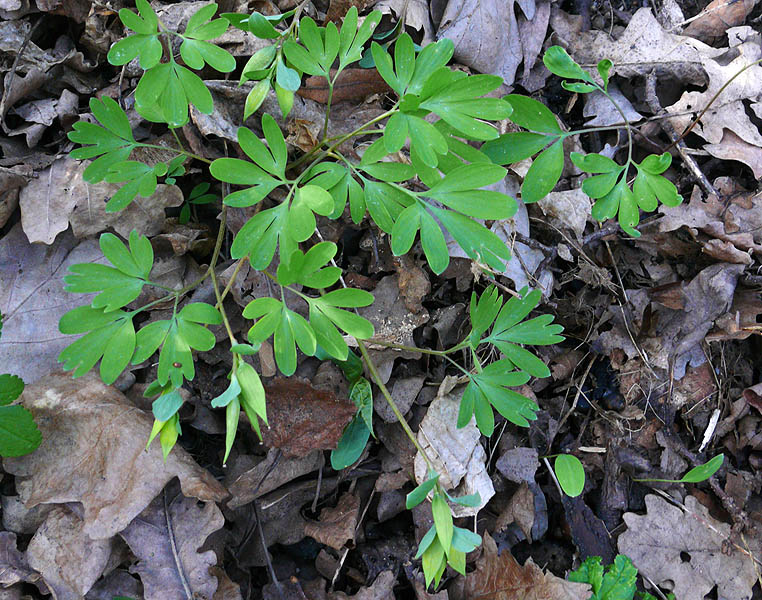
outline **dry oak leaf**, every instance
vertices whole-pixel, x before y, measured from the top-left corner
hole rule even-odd
[[[645,499],[647,514],[641,516],[633,513],[625,513],[623,518],[628,528],[618,539],[619,552],[630,557],[636,568],[645,576],[658,585],[670,588],[680,600],[702,600],[716,587],[720,600],[745,600],[751,597],[756,578],[754,561],[732,546],[729,555],[723,551],[723,544],[731,535],[731,526],[715,520],[694,496],[687,496],[684,511],[658,496],[649,494]],[[761,545],[760,540],[749,539],[751,553],[758,555]]]
[[[31,411],[42,434],[43,441],[35,453],[22,457],[4,459],[3,465],[6,471],[17,476],[17,483],[22,500],[30,508],[42,503],[80,502],[84,509],[84,533],[94,539],[110,538],[124,529],[159,493],[167,482],[175,477],[179,478],[184,495],[208,502],[220,501],[228,495],[227,491],[209,472],[197,465],[185,450],[177,445],[164,462],[160,445],[155,443],[146,450],[146,442],[152,429],[153,417],[138,409],[118,390],[105,385],[93,372],[74,380],[68,373],[51,375],[25,388],[21,398],[24,406]]]
[[[319,522],[309,522],[305,528],[305,534],[312,537],[317,541],[339,551],[350,541],[350,548],[354,543],[356,527],[359,515],[360,503],[359,497],[351,493],[344,493],[335,508],[324,508],[320,516]]]
[[[100,577],[107,566],[112,553],[113,539],[102,539],[94,540],[84,533],[84,523],[81,518],[67,508],[62,506],[51,511],[30,542],[26,552],[29,565],[43,576],[45,582],[52,591],[55,600],[79,600],[89,591]]]
[[[223,527],[225,521],[221,511],[214,502],[208,502],[201,507],[197,501],[186,497],[178,492],[176,484],[170,483],[121,534],[139,561],[132,570],[140,576],[144,589],[144,600],[184,600],[191,598],[202,600],[212,600],[218,586],[217,578],[210,573],[210,569],[218,562],[213,550],[198,552],[209,535]]]
[[[464,584],[459,578],[451,592],[452,599],[469,600],[589,600],[591,592],[590,584],[570,582],[549,573],[545,573],[530,559],[521,567],[508,550],[498,555],[496,543],[486,531],[483,538],[483,552],[476,564],[476,570],[466,576]]]
[[[655,68],[657,76],[668,75],[682,82],[689,82],[693,85],[699,85],[707,81],[707,76],[701,65],[703,60],[725,54],[727,49],[713,48],[693,38],[667,33],[655,18],[649,8],[641,8],[633,16],[625,30],[616,41],[608,33],[601,31],[590,31],[570,38],[569,52],[581,64],[596,64],[605,57],[614,63],[616,74],[624,78],[646,76]]]
[[[264,387],[268,398],[268,419],[269,427],[262,428],[262,440],[265,445],[281,449],[286,457],[304,457],[314,450],[328,450],[336,447],[345,427],[356,413],[356,405],[347,399],[340,399],[330,392],[314,388],[307,379],[292,378],[277,378]]]
[[[729,61],[703,51],[699,53],[699,60],[709,79],[705,90],[685,92],[677,102],[666,108],[667,112],[675,115],[669,120],[678,132],[686,129],[699,112],[703,110],[720,90],[724,88],[712,105],[692,131],[706,140],[705,150],[721,158],[730,158],[746,163],[755,173],[755,177],[762,176],[762,166],[758,149],[762,144],[762,134],[747,111],[753,111],[757,118],[762,117],[762,66],[753,64],[762,57],[762,50],[756,38],[750,35],[749,40],[741,43],[731,35],[731,46],[723,56],[733,56]],[[750,28],[738,28],[746,30],[751,33]],[[736,136],[728,136],[730,131]],[[751,151],[756,146],[757,152]],[[729,147],[723,146],[724,141]]]

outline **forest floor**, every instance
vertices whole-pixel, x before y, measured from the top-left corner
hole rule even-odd
[[[224,468],[225,414],[210,404],[228,385],[230,353],[219,346],[195,357],[196,378],[185,384],[179,443],[165,463],[158,448],[144,452],[151,426],[151,403],[142,394],[156,373],[155,359],[131,367],[109,388],[93,373],[77,379],[59,373],[58,355],[72,340],[58,331],[61,315],[82,303],[62,283],[70,264],[102,260],[96,237],[108,230],[126,238],[134,228],[152,242],[157,280],[170,289],[181,288],[204,272],[217,237],[220,190],[211,204],[187,204],[192,187],[205,180],[202,168],[113,215],[102,207],[119,186],[86,184],[67,135],[75,121],[88,117],[90,96],[120,100],[142,140],[172,140],[165,129],[141,120],[130,104],[139,72],[109,65],[105,53],[125,33],[115,13],[135,3],[124,0],[0,0],[0,69],[3,73],[0,145],[0,371],[24,378],[26,404],[65,397],[66,406],[37,419],[44,441],[35,453],[3,461],[0,545],[0,600],[52,597],[59,599],[287,598],[564,600],[590,597],[565,579],[589,556],[601,556],[604,566],[625,554],[638,570],[637,589],[659,598],[733,600],[762,598],[762,259],[762,66],[749,64],[762,59],[761,9],[755,0],[656,0],[642,7],[626,0],[379,0],[315,0],[304,9],[320,23],[341,19],[350,6],[383,11],[382,31],[401,24],[420,46],[448,36],[456,44],[454,67],[503,77],[503,93],[525,93],[549,106],[565,129],[605,128],[567,138],[565,149],[621,156],[628,142],[621,115],[601,95],[567,92],[542,63],[542,53],[561,44],[578,63],[594,72],[599,60],[613,60],[610,91],[632,125],[634,156],[670,151],[673,163],[665,173],[685,200],[642,216],[637,239],[623,233],[615,221],[594,221],[591,201],[580,189],[582,174],[568,158],[558,186],[546,198],[491,226],[513,251],[505,274],[486,275],[453,245],[450,266],[438,276],[429,269],[419,246],[403,257],[393,256],[388,236],[370,224],[318,218],[321,237],[337,243],[347,285],[371,291],[376,302],[361,311],[385,342],[436,350],[452,346],[468,332],[470,296],[495,283],[506,298],[526,286],[543,291],[537,314],[549,312],[564,329],[565,342],[536,348],[552,375],[533,379],[520,390],[539,405],[538,419],[524,430],[498,416],[490,438],[455,429],[442,407],[463,389],[453,388],[451,364],[427,353],[370,346],[374,364],[414,431],[451,451],[441,465],[468,494],[479,491],[487,506],[457,523],[484,536],[484,545],[467,556],[467,576],[447,570],[438,589],[426,588],[416,546],[433,521],[427,503],[406,511],[405,496],[414,488],[416,451],[378,389],[373,386],[374,434],[360,458],[345,470],[331,468],[330,454],[355,411],[342,370],[331,362],[301,355],[294,377],[278,377],[271,344],[265,341],[252,363],[266,383],[270,424],[263,443],[243,424]],[[193,110],[180,135],[193,151],[210,159],[234,153],[246,92],[208,68],[202,75],[216,102],[213,115]],[[274,292],[269,277],[230,259],[230,242],[251,212],[231,208],[216,275],[231,290],[225,304],[234,332],[245,339],[244,305]],[[258,129],[261,111],[271,111],[286,128],[288,148],[307,151],[319,133],[325,116],[324,98],[306,82],[284,123],[271,96],[246,125]],[[331,127],[340,132],[382,112],[389,101],[383,87],[358,80],[341,91],[330,114]],[[585,490],[573,499],[562,493],[551,467],[553,455],[573,453],[585,468]],[[276,14],[293,8],[293,0],[220,0],[220,12]],[[232,29],[217,41],[242,65],[263,43],[248,33]],[[182,23],[205,2],[152,3],[164,23]],[[724,465],[708,480],[692,484],[641,480],[674,480],[723,452]],[[516,198],[530,159],[509,167],[504,190]],[[192,300],[214,302],[213,289],[201,285]],[[171,309],[158,303],[145,320],[164,319]],[[687,135],[677,138],[710,102],[712,106]],[[632,581],[620,593],[595,598],[631,598]]]

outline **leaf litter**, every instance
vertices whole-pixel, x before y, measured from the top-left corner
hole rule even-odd
[[[127,64],[125,82],[105,71],[99,58],[121,35],[112,8],[86,2],[37,1],[37,14],[25,0],[0,2],[4,85],[0,146],[0,311],[4,317],[0,356],[3,369],[23,376],[28,385],[21,401],[37,416],[44,443],[32,456],[4,460],[3,529],[0,533],[0,586],[14,599],[33,588],[60,598],[215,598],[268,597],[372,599],[400,597],[534,599],[590,598],[589,587],[565,578],[587,555],[613,556],[615,546],[631,558],[647,591],[703,600],[714,588],[721,598],[751,598],[759,569],[759,477],[762,459],[759,359],[762,216],[758,187],[762,166],[760,66],[757,3],[716,0],[703,7],[668,1],[659,11],[622,5],[611,11],[581,0],[574,16],[547,2],[478,3],[467,0],[381,0],[387,30],[399,20],[420,45],[445,37],[452,39],[459,68],[502,76],[505,91],[534,93],[559,116],[562,128],[617,124],[621,116],[599,98],[562,92],[538,56],[559,39],[575,59],[588,66],[608,57],[614,62],[611,90],[636,128],[636,152],[662,151],[673,141],[662,134],[661,119],[680,134],[738,71],[679,147],[694,158],[704,181],[674,160],[669,174],[687,200],[643,224],[637,241],[591,225],[591,203],[578,189],[582,174],[567,163],[558,187],[536,205],[522,206],[514,219],[489,224],[514,252],[507,271],[494,277],[508,290],[537,286],[576,346],[541,348],[541,360],[553,366],[553,380],[532,380],[522,392],[536,400],[542,411],[527,433],[499,419],[493,437],[481,437],[474,424],[454,430],[460,388],[436,387],[454,373],[422,353],[370,346],[371,355],[425,448],[435,456],[453,496],[480,492],[478,508],[457,507],[458,523],[483,535],[484,548],[467,556],[467,577],[448,573],[441,588],[424,590],[413,548],[431,524],[403,510],[405,494],[426,478],[426,469],[376,390],[374,435],[358,463],[336,473],[327,459],[356,411],[345,386],[319,386],[317,359],[304,357],[298,381],[267,380],[273,401],[263,443],[246,434],[235,444],[225,472],[220,465],[218,430],[182,413],[186,449],[176,447],[165,463],[156,445],[145,449],[152,418],[123,394],[89,376],[74,381],[53,371],[64,342],[56,326],[61,315],[81,301],[62,291],[67,265],[100,259],[93,236],[111,229],[125,238],[134,227],[151,239],[168,287],[182,286],[203,267],[211,251],[208,232],[217,228],[217,212],[199,207],[189,224],[177,223],[184,190],[171,185],[113,215],[102,206],[116,187],[82,182],[83,166],[65,158],[64,135],[94,92],[121,98],[143,137],[164,144],[131,107],[131,78],[140,72]],[[345,273],[377,297],[373,306],[359,311],[374,323],[378,340],[441,350],[442,340],[459,341],[471,289],[481,290],[484,275],[455,249],[449,270],[437,277],[416,257],[393,258],[387,237],[345,221],[317,226],[326,238],[347,244]],[[211,159],[232,153],[248,85],[207,78],[218,112],[209,116],[194,110],[180,133],[194,151]],[[340,86],[328,123],[329,135],[341,135],[383,112],[386,87],[359,70]],[[314,145],[325,118],[325,89],[308,79],[287,123],[288,143],[306,151]],[[589,486],[575,501],[559,498],[540,456],[571,452],[583,461]],[[227,386],[225,356],[209,351],[196,361],[205,381],[186,391],[202,407]],[[245,333],[239,310],[251,299],[273,295],[266,278],[242,268],[232,289],[231,318],[236,333]],[[679,476],[721,451],[729,462],[707,483],[682,486],[634,480]],[[625,141],[609,131],[593,141],[575,136],[567,141],[577,150],[615,154]],[[229,31],[219,43],[244,60],[265,45],[240,31]],[[309,3],[309,15],[339,23],[352,2]],[[53,40],[32,31],[33,15],[74,25]],[[157,366],[143,363],[118,385],[132,398]],[[197,2],[156,5],[168,23],[186,22]],[[654,115],[642,87],[653,72],[664,114]],[[271,348],[264,344],[255,366],[268,376],[276,374]],[[273,13],[294,7],[283,0],[238,6]],[[518,189],[529,163],[499,185]],[[281,118],[273,92],[259,109]],[[683,500],[682,507],[650,492],[656,488]],[[242,211],[228,221],[233,234],[247,218]],[[341,148],[355,160],[366,150],[359,145]],[[226,286],[235,269],[229,262],[219,277]],[[159,305],[146,318],[163,319]]]

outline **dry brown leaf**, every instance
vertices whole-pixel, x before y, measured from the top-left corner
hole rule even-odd
[[[410,255],[402,255],[404,256],[394,258],[394,264],[399,276],[398,282],[400,291],[404,302],[409,311],[417,314],[423,310],[422,301],[431,291],[431,286],[428,275],[416,262]]]
[[[429,9],[429,3],[425,0],[381,0],[374,5],[374,9],[379,10],[384,14],[388,14],[392,15],[398,19],[403,19],[406,26],[422,33],[422,39],[420,44],[424,46],[435,41],[432,28]]]
[[[347,492],[340,497],[336,507],[323,509],[318,522],[309,522],[305,528],[305,534],[313,538],[320,543],[322,543],[340,552],[348,542],[350,547],[354,546],[355,532],[359,516],[360,504],[360,498],[354,494]]]
[[[577,241],[581,241],[589,218],[591,217],[592,203],[589,197],[579,188],[556,192],[551,192],[539,201],[538,205],[553,225],[561,229],[571,229],[574,233]]]
[[[179,477],[184,495],[208,502],[220,501],[227,496],[227,491],[211,474],[197,465],[184,449],[176,445],[165,462],[159,444],[154,443],[146,450],[145,445],[152,428],[153,418],[130,404],[126,397],[115,389],[104,385],[95,374],[91,373],[74,380],[67,374],[55,374],[25,388],[21,401],[33,414],[43,437],[42,444],[34,453],[23,457],[4,459],[4,469],[16,476],[20,494],[28,508],[43,503],[80,502],[84,508],[84,533],[95,539],[109,538],[125,528],[153,499],[172,478]]]
[[[57,235],[66,230],[71,222],[74,235],[79,238],[93,236],[111,227],[121,235],[127,238],[133,228],[145,235],[152,236],[160,233],[165,221],[165,208],[179,206],[183,200],[182,192],[175,186],[159,185],[155,194],[148,198],[137,197],[126,209],[117,213],[106,213],[105,204],[121,186],[105,183],[89,184],[83,180],[82,174],[88,163],[66,158],[57,161],[43,171],[21,191],[20,201],[23,228],[30,242],[52,244]]]
[[[329,21],[334,23],[339,27],[348,10],[353,6],[357,8],[361,14],[367,4],[366,0],[330,0],[329,6],[323,24],[326,25]]]
[[[425,308],[415,314],[409,310],[400,291],[399,275],[390,275],[383,278],[378,284],[374,291],[374,303],[368,307],[358,309],[359,314],[372,322],[375,329],[374,338],[385,342],[410,346],[414,346],[413,331],[429,320],[429,314]]]
[[[389,86],[376,69],[348,68],[340,72],[333,89],[332,104],[337,104],[344,101],[350,101],[359,102],[371,94],[382,93],[389,91]],[[296,93],[300,96],[322,104],[327,104],[329,96],[329,89],[327,79],[322,76],[309,76]],[[331,70],[331,76],[335,76],[335,70]]]
[[[486,531],[483,538],[483,552],[476,564],[476,570],[466,576],[465,583],[459,580],[458,596],[451,592],[451,597],[466,600],[586,600],[590,597],[591,587],[587,584],[567,581],[550,573],[545,573],[529,558],[522,568],[508,550],[498,555],[496,543]]]
[[[532,542],[532,529],[535,519],[535,509],[534,496],[527,483],[523,481],[518,489],[511,498],[496,520],[495,531],[500,531],[512,523],[516,523],[530,543]]]
[[[418,441],[431,459],[435,470],[440,474],[440,483],[446,490],[453,490],[450,495],[459,496],[480,493],[481,503],[475,507],[466,507],[456,504],[451,505],[454,515],[459,517],[476,515],[489,501],[495,493],[494,487],[486,469],[486,453],[480,442],[481,435],[473,417],[465,427],[460,428],[456,426],[460,400],[464,387],[452,390],[447,378],[443,383],[436,398],[432,401],[424,418],[419,426],[417,435]],[[417,452],[414,463],[416,480],[419,484],[428,479],[428,467],[421,454]]]
[[[762,148],[762,134],[747,113],[748,107],[759,117],[762,113],[762,66],[754,65],[739,72],[762,57],[762,49],[759,42],[749,34],[749,41],[732,43],[728,53],[732,60],[723,59],[712,53],[701,51],[698,58],[709,80],[705,90],[685,92],[677,102],[666,108],[667,112],[674,114],[670,121],[677,131],[683,131],[709,103],[720,89],[725,88],[692,131],[707,141],[711,151],[745,163],[758,173],[762,173],[759,153],[755,152],[745,156],[743,143]],[[724,139],[730,148],[721,146]],[[728,136],[728,132],[734,133],[736,137]]]
[[[691,37],[676,35],[665,32],[649,8],[640,8],[633,16],[624,32],[615,41],[607,32],[594,30],[570,37],[570,52],[579,64],[595,64],[606,57],[614,62],[616,75],[626,78],[648,75],[655,68],[657,75],[669,75],[682,82],[698,85],[707,82],[707,76],[701,65],[704,59],[719,56],[725,53],[725,49],[713,48]]]
[[[728,28],[742,25],[756,4],[758,0],[712,0],[692,22],[683,31],[684,35],[688,35],[707,42],[712,42],[714,38],[722,37]]]
[[[89,240],[78,243],[69,232],[63,234],[55,244],[49,247],[29,243],[19,222],[0,241],[0,312],[4,315],[3,330],[0,340],[0,363],[2,370],[22,377],[29,384],[59,368],[57,361],[58,354],[77,338],[58,333],[58,321],[63,314],[90,301],[93,295],[81,295],[64,292],[63,278],[71,264],[104,261],[96,240]]]
[[[42,583],[40,574],[30,567],[26,557],[17,548],[17,541],[15,533],[4,532],[0,532],[0,585],[0,589],[9,587],[21,582],[35,583],[43,593],[49,593],[44,583]]]
[[[356,594],[349,596],[342,592],[336,592],[330,596],[332,600],[395,600],[396,597],[393,591],[394,585],[396,581],[396,575],[391,571],[387,570],[380,573],[369,587],[361,588]]]
[[[515,4],[520,6],[527,20],[532,20],[535,15],[535,0],[449,0],[437,33],[438,38],[446,37],[452,40],[455,46],[455,59],[481,73],[490,73],[502,77],[506,85],[510,85],[514,82],[518,67],[524,57],[519,24],[516,13]],[[544,30],[539,37],[544,38]]]
[[[66,507],[58,507],[51,511],[30,542],[26,554],[30,566],[41,574],[45,582],[52,591],[56,600],[77,600],[83,597],[100,577],[107,565],[112,552],[113,539],[92,540],[84,531],[84,521]]]
[[[705,144],[703,147],[708,153],[717,158],[725,160],[734,160],[745,164],[751,169],[753,174],[756,179],[762,178],[762,149],[760,146],[750,143],[736,135],[733,131],[727,129],[723,131],[722,138],[719,143],[713,144]]]
[[[281,449],[286,457],[304,457],[314,450],[325,450],[335,448],[345,427],[353,417],[356,411],[355,404],[347,399],[339,399],[332,393],[314,388],[307,380],[292,377],[287,379],[278,377],[265,387],[268,399],[268,420],[269,426],[262,429],[263,444]]]
[[[762,335],[762,298],[757,291],[744,289],[736,291],[730,311],[724,315],[720,316],[715,322],[716,327],[707,336],[707,341],[725,341],[733,339],[745,339],[754,334]]]
[[[625,513],[623,518],[628,528],[618,539],[619,552],[629,557],[640,572],[658,585],[667,585],[680,600],[702,600],[716,586],[724,600],[744,600],[751,597],[756,578],[754,562],[746,555],[731,546],[727,553],[724,543],[731,535],[731,525],[716,521],[694,496],[687,496],[684,511],[658,496],[649,494],[645,499],[648,514]],[[750,549],[756,556],[760,549],[760,540],[748,538]]]
[[[221,512],[214,502],[207,502],[201,508],[195,499],[188,498],[177,491],[177,485],[171,484],[159,495],[130,524],[121,534],[139,561],[134,567],[143,584],[145,600],[185,600],[192,597],[211,600],[217,588],[217,579],[210,572],[210,568],[216,564],[217,559],[213,550],[198,552],[209,535],[222,527],[225,521]]]
[[[228,487],[232,496],[227,505],[233,508],[244,505],[272,491],[285,484],[322,467],[324,463],[324,454],[317,450],[312,452],[301,458],[290,458],[282,456],[278,449],[273,448],[268,453],[267,457],[253,467],[240,474]]]
[[[692,192],[689,202],[675,207],[662,206],[659,210],[664,216],[659,222],[659,231],[670,232],[685,226],[695,230],[694,235],[700,230],[713,238],[732,243],[737,248],[745,252],[751,250],[757,253],[762,253],[762,198],[750,194],[736,195],[727,203],[712,195],[705,198],[697,186]]]

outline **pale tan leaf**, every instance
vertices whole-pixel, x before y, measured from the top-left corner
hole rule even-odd
[[[100,577],[108,563],[112,551],[113,539],[92,540],[84,531],[85,522],[66,507],[58,507],[51,511],[30,542],[26,553],[30,566],[41,574],[57,600],[80,600]]]
[[[58,321],[63,314],[74,308],[88,303],[93,296],[65,293],[63,280],[69,266],[78,263],[90,263],[104,260],[95,239],[78,243],[69,232],[63,233],[51,247],[29,243],[20,224],[16,224],[0,241],[0,311],[4,315],[3,330],[0,339],[0,362],[3,372],[10,372],[23,378],[29,384],[59,368],[57,357],[62,350],[77,338],[58,333]]]
[[[535,0],[449,0],[437,33],[438,38],[447,37],[455,43],[455,58],[473,69],[482,73],[489,73],[502,77],[506,85],[510,85],[514,82],[517,69],[524,56],[515,5],[519,5],[528,21],[535,17]],[[548,14],[543,13],[544,19],[549,18]],[[540,37],[545,37],[543,31]]]
[[[711,516],[707,508],[701,505],[693,495],[686,498],[684,511],[657,495],[649,495],[645,497],[647,514],[624,513],[624,519],[628,529],[618,539],[619,552],[628,555],[637,569],[659,586],[668,582],[679,600],[702,600],[716,585],[724,600],[743,600],[751,597],[756,578],[755,565],[749,557],[733,547],[728,548],[723,544],[731,535],[731,526],[718,521]],[[752,553],[759,554],[760,540],[749,538]]]
[[[466,507],[456,504],[451,505],[454,515],[458,517],[474,515],[487,504],[495,493],[494,487],[486,469],[486,453],[480,443],[481,436],[473,417],[463,429],[456,426],[462,388],[457,388],[451,393],[445,392],[440,386],[440,392],[430,405],[426,414],[418,429],[418,441],[431,459],[435,470],[440,474],[440,484],[454,496],[470,495],[479,492],[482,501],[478,507]],[[415,459],[415,476],[419,484],[428,479],[428,468],[421,454],[417,453]]]
[[[189,598],[211,599],[217,589],[217,578],[210,573],[210,568],[216,564],[217,559],[213,550],[198,551],[209,535],[224,526],[224,517],[214,502],[207,502],[201,508],[197,501],[177,492],[177,486],[171,484],[140,513],[121,534],[139,561],[134,568],[143,583],[145,600],[185,600]]]
[[[228,493],[209,473],[197,465],[184,449],[176,445],[164,463],[160,445],[154,442],[147,451],[145,447],[154,418],[130,404],[126,397],[115,389],[103,384],[95,374],[90,373],[78,379],[73,379],[67,374],[55,374],[27,387],[22,395],[23,403],[33,414],[44,439],[33,455],[3,460],[6,471],[16,475],[20,493],[28,508],[43,503],[80,502],[84,508],[84,533],[95,539],[109,538],[125,528],[153,499],[173,477],[179,477],[184,495],[208,502],[221,501]]]

